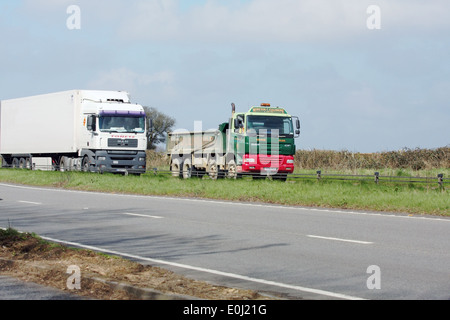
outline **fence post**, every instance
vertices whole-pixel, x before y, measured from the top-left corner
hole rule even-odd
[[[438,183],[441,189],[443,188],[443,174],[438,174]]]
[[[378,184],[379,182],[379,172],[375,172],[375,183]]]
[[[319,182],[321,179],[321,171],[317,171],[316,174],[317,172],[317,178]]]
[[[157,174],[158,168],[153,168],[154,173],[155,177]]]

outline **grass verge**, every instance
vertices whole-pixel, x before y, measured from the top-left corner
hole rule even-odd
[[[99,174],[76,172],[48,172],[0,169],[0,181],[4,182],[91,191],[148,195],[190,197],[239,201],[247,201],[286,205],[320,207],[407,213],[414,214],[428,214],[444,216],[450,216],[450,193],[448,189],[439,187],[435,184],[401,184],[389,183],[377,184],[367,181],[341,181],[289,180],[285,182],[266,180],[256,180],[240,179],[236,180],[220,179],[216,181],[208,179],[199,179],[195,178],[187,180],[178,179],[162,174],[157,175],[149,174],[138,176],[126,176],[107,174]]]

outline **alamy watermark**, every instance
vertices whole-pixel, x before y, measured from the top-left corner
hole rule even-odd
[[[69,16],[66,21],[66,25],[69,30],[77,30],[81,29],[81,10],[79,6],[77,5],[71,5],[67,7],[66,12]]]
[[[368,278],[366,282],[367,288],[370,290],[377,289],[381,289],[381,270],[379,266],[375,265],[372,265],[368,267],[366,273],[371,274]]]
[[[66,285],[69,290],[80,290],[81,288],[81,272],[79,266],[74,265],[70,265],[67,269],[66,273],[70,275],[67,280]]]
[[[366,12],[369,16],[366,21],[366,25],[369,30],[377,30],[381,29],[381,8],[377,5],[371,5],[367,8]]]

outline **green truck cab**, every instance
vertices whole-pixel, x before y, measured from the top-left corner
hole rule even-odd
[[[236,113],[233,108],[232,124],[229,142],[227,153],[234,153],[237,167],[237,173],[248,173],[262,175],[279,175],[282,177],[294,171],[295,139],[300,135],[300,122],[298,118],[288,114],[284,108],[272,107],[268,104],[261,104],[261,106],[251,107],[249,111],[245,113]]]
[[[169,133],[167,145],[167,153],[170,159],[171,169],[173,176],[188,178],[194,175],[199,176],[206,174],[215,179],[222,177],[235,178],[248,175],[257,178],[269,176],[278,179],[285,180],[288,174],[294,172],[295,139],[300,135],[300,122],[298,117],[289,115],[284,108],[272,107],[268,104],[251,107],[247,113],[239,113],[234,110],[236,105],[232,104],[232,115],[228,122],[220,124],[217,130],[189,132],[181,131]]]

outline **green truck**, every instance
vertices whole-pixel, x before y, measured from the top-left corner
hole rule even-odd
[[[252,107],[245,113],[236,112],[234,102],[232,108],[232,116],[229,121],[219,125],[218,129],[214,130],[189,132],[185,131],[177,131],[169,133],[167,141],[167,154],[170,159],[170,169],[173,176],[185,178],[207,175],[213,179],[225,177],[234,179],[248,175],[254,178],[263,178],[270,176],[275,179],[286,180],[288,174],[294,171],[295,140],[300,134],[300,122],[298,117],[289,115],[284,108],[272,107],[266,103]]]

